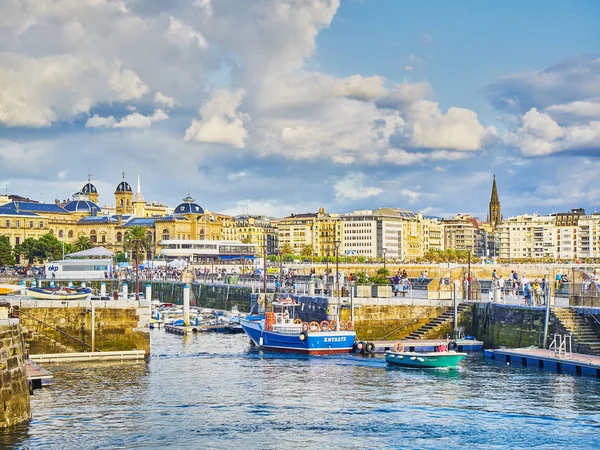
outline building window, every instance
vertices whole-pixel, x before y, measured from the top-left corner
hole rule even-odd
[[[18,219],[16,222],[16,228],[20,228],[20,222]]]
[[[6,228],[10,228],[10,220],[6,220]]]
[[[105,234],[102,234],[101,237],[101,242],[104,243],[106,242],[106,238]]]
[[[123,233],[119,232],[116,234],[116,238],[117,242],[122,242],[122,234]]]
[[[68,233],[68,238],[73,238],[73,232],[71,229]]]
[[[19,245],[20,243],[20,237],[16,237],[16,245]]]
[[[32,228],[34,228],[34,221],[30,221],[29,227]]]
[[[59,230],[58,236],[59,238],[63,238],[64,237],[64,233],[63,230]]]
[[[43,229],[44,228],[44,224],[45,223],[41,222],[39,224],[40,229]]]
[[[93,244],[97,243],[97,236],[95,230],[92,230],[90,233],[90,240]]]

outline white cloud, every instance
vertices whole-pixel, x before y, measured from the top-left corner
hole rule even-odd
[[[57,175],[57,179],[60,180],[66,180],[67,170],[61,170]]]
[[[378,76],[367,77],[363,77],[359,75],[355,75],[343,79],[336,82],[336,84],[333,88],[334,95],[362,100],[373,100],[385,93],[384,82],[382,78]]]
[[[139,113],[135,112],[124,117],[118,121],[113,116],[103,117],[95,115],[87,120],[85,126],[89,128],[149,128],[153,123],[164,120],[169,118],[163,109],[156,109],[151,116],[146,116]]]
[[[600,121],[595,121],[585,124],[562,127],[546,113],[540,112],[533,108],[521,117],[521,126],[513,132],[507,133],[505,137],[506,142],[517,147],[527,156],[544,156],[563,151],[576,150],[596,149],[600,148]]]
[[[383,192],[383,189],[376,187],[368,187],[364,186],[365,182],[365,175],[361,173],[348,173],[345,177],[336,182],[334,186],[334,190],[336,198],[342,200],[358,200],[379,195]]]
[[[223,89],[214,92],[211,97],[200,109],[200,114],[202,118],[199,120],[194,119],[189,127],[186,131],[184,139],[187,141],[228,144],[237,148],[243,148],[248,134],[246,127],[250,121],[250,117],[246,114],[239,111],[242,100],[245,94],[245,90],[240,89],[233,92],[228,90]]]
[[[63,55],[34,58],[8,53],[0,53],[0,123],[10,126],[46,127],[57,121],[70,119],[80,114],[89,112],[90,108],[100,102],[122,101],[140,98],[149,88],[133,71],[126,69],[117,61],[109,62],[91,58],[84,59],[75,56]]]
[[[564,114],[574,115],[579,118],[586,119],[600,119],[600,101],[578,101],[570,103],[550,106],[544,110],[552,115],[558,115],[559,117]]]
[[[174,98],[163,94],[160,92],[156,92],[154,99],[154,103],[159,105],[165,108],[172,108],[174,107],[176,102]]]
[[[194,44],[203,49],[208,48],[208,44],[203,35],[194,30],[193,27],[173,17],[169,17],[169,27],[166,35],[174,42],[181,45],[185,45]]]
[[[444,114],[440,111],[436,102],[422,100],[413,104],[408,108],[407,113],[412,129],[411,142],[414,147],[436,149],[449,149],[471,151],[480,149],[496,135],[496,130],[492,127],[483,127],[479,122],[476,113],[467,109],[452,107]]]
[[[414,71],[414,67],[410,65],[406,65],[404,68],[404,70],[408,72],[412,72]]]

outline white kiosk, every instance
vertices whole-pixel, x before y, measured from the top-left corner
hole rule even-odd
[[[88,280],[112,278],[113,272],[113,254],[103,247],[98,247],[87,250],[73,253],[64,256],[74,259],[66,259],[50,262],[45,264],[45,278],[48,280]]]

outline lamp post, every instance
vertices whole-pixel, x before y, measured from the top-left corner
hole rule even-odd
[[[383,248],[382,250],[383,254],[383,266],[384,272],[386,269],[386,258],[387,248]]]
[[[472,300],[472,285],[471,264],[471,248],[469,248],[468,251],[468,275],[467,279],[468,283],[468,288],[467,297],[469,301]]]
[[[281,251],[278,251],[279,255],[279,276],[280,286],[282,286],[283,282],[282,263],[282,257],[283,255]]]
[[[338,263],[339,249],[341,242],[340,240],[335,240],[334,243],[335,247],[336,265],[336,279],[337,311],[337,315],[336,326],[339,331],[340,309],[340,296],[339,273],[339,267]]]
[[[326,263],[325,280],[326,280],[325,287],[326,291],[328,289],[329,279],[329,250],[327,253],[326,259]]]

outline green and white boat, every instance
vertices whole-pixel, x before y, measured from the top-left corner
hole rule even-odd
[[[390,352],[392,351],[386,353],[386,360],[389,364],[414,368],[435,368],[456,367],[460,361],[467,357],[466,353],[452,351],[430,352],[426,353],[398,351]]]

